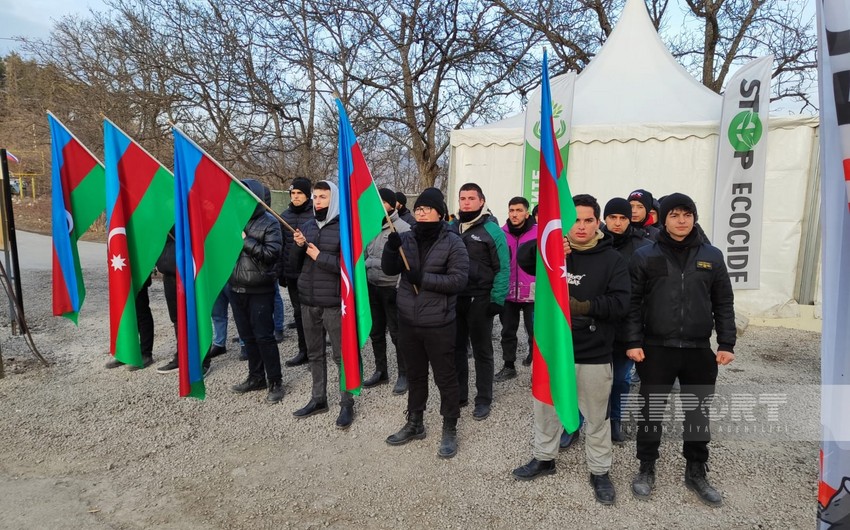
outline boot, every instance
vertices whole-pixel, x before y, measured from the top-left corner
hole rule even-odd
[[[425,439],[426,433],[423,421],[423,411],[410,411],[407,416],[407,422],[398,432],[388,437],[385,442],[391,445],[403,445],[414,439]]]
[[[649,498],[655,485],[655,461],[648,461],[641,461],[639,471],[632,481],[632,493],[636,498],[645,500]]]
[[[279,380],[270,383],[266,401],[270,403],[276,403],[282,400],[284,396],[285,392],[281,381]]]
[[[706,463],[693,461],[687,461],[684,479],[687,488],[695,492],[703,503],[710,506],[720,506],[722,503],[722,496],[711,485],[707,480],[706,471],[708,471],[708,467]]]
[[[457,424],[458,418],[444,418],[443,422],[442,439],[439,446],[438,453],[438,457],[447,459],[454,457],[457,452]]]
[[[518,480],[528,481],[544,476],[556,473],[555,460],[541,461],[533,457],[530,462],[513,470],[512,475]]]
[[[365,380],[362,384],[363,388],[371,388],[383,384],[387,384],[389,380],[386,370],[377,370],[372,376]]]
[[[593,488],[596,501],[604,505],[613,505],[615,501],[615,489],[613,484],[610,479],[609,473],[599,475],[591,474],[590,477],[590,482]]]
[[[284,362],[285,366],[290,367],[299,366],[307,363],[307,356],[306,351],[302,350],[298,350],[300,351],[292,358]]]
[[[513,363],[508,363],[506,362],[503,368],[498,372],[494,376],[494,381],[499,382],[503,382],[517,377],[517,373]]]
[[[392,392],[396,395],[400,395],[405,394],[408,390],[408,382],[406,374],[399,374],[397,381],[393,388]]]
[[[611,429],[611,438],[612,442],[620,444],[624,442],[625,438],[622,432],[621,425],[621,421],[616,419],[610,419]]]
[[[354,416],[354,408],[353,403],[349,405],[341,405],[340,412],[336,421],[336,427],[340,429],[346,429],[350,427],[353,422]]]
[[[231,390],[235,393],[243,394],[249,392],[262,390],[267,388],[267,384],[265,378],[253,378],[249,376],[243,383],[231,387]]]

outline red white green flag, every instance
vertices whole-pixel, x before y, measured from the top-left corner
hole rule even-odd
[[[365,344],[372,326],[364,254],[365,247],[380,233],[385,213],[382,200],[374,183],[347,115],[341,102],[337,99],[339,118],[338,161],[340,200],[340,213],[342,320],[342,360],[340,384],[341,389],[358,395],[361,384],[361,374],[359,350]]]
[[[573,344],[570,324],[569,297],[565,255],[563,249],[564,227],[571,227],[577,217],[566,177],[566,163],[562,160],[554,129],[551,94],[548,75],[548,58],[544,50],[541,97],[540,158],[540,199],[538,205],[538,251],[536,269],[535,313],[547,318],[535,318],[532,375],[532,394],[539,401],[552,405],[568,433],[578,429],[578,405]],[[570,74],[569,96],[570,108],[566,110],[566,124],[569,128],[575,74]],[[562,136],[568,142],[569,134]]]
[[[135,304],[135,298],[148,278],[163,248],[169,232],[174,223],[174,176],[152,156],[108,119],[104,122],[104,133],[106,177],[107,223],[108,230],[107,249],[110,321],[110,353],[121,362],[142,367],[142,362]]]

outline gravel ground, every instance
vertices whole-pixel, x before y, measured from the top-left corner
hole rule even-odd
[[[485,422],[474,422],[467,407],[459,424],[459,453],[446,462],[435,457],[441,428],[435,389],[426,419],[428,438],[400,447],[388,447],[383,440],[403,424],[406,398],[392,395],[390,385],[367,390],[357,399],[355,424],[346,432],[334,428],[336,411],[296,422],[291,413],[309,400],[310,376],[304,367],[283,370],[287,397],[278,405],[267,405],[262,392],[237,397],[228,388],[243,379],[247,369],[234,350],[213,361],[205,401],[179,399],[176,374],[157,374],[153,368],[135,372],[104,369],[108,341],[106,272],[86,271],[88,297],[78,326],[51,315],[50,271],[23,270],[27,313],[36,343],[52,365],[46,369],[34,361],[21,337],[11,337],[8,325],[0,330],[0,344],[7,375],[0,383],[0,526],[8,528],[266,528],[279,527],[540,528],[596,526],[606,528],[809,528],[815,523],[818,446],[815,435],[717,435],[711,445],[710,478],[726,499],[723,508],[706,508],[682,483],[683,462],[677,435],[664,435],[656,491],[648,503],[633,499],[628,488],[636,467],[633,439],[615,449],[612,477],[618,492],[616,507],[603,507],[594,501],[584,461],[583,442],[559,455],[556,474],[529,483],[513,481],[510,471],[530,458],[531,420],[530,371],[521,366],[519,378],[496,385],[493,412]],[[739,340],[737,361],[719,372],[720,394],[792,387],[800,389],[782,410],[785,424],[818,426],[819,402],[818,385],[820,334],[784,329],[750,327]],[[150,292],[158,332],[154,352],[156,365],[167,360],[175,349],[160,282],[155,280]],[[295,354],[294,330],[281,345],[282,360]],[[374,366],[370,348],[364,352],[367,376]]]

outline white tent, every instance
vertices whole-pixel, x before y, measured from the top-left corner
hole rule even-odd
[[[591,193],[603,205],[614,196],[624,197],[635,188],[646,188],[657,197],[674,192],[688,193],[697,203],[701,227],[711,232],[716,158],[722,98],[696,81],[675,61],[659,38],[641,0],[628,0],[617,26],[598,54],[577,78],[571,142],[568,165],[568,177],[572,193]],[[751,316],[797,316],[796,299],[800,288],[801,268],[816,269],[816,262],[803,266],[803,255],[816,255],[814,238],[803,238],[804,233],[817,233],[806,226],[812,209],[817,209],[817,118],[800,116],[783,118],[771,117],[769,124],[764,227],[761,263],[761,289],[753,291],[736,291],[736,308]],[[489,208],[504,222],[510,197],[522,194],[523,129],[525,117],[523,113],[488,125],[452,131],[448,191],[450,209],[454,210],[460,185],[474,181],[483,187]],[[806,270],[806,285],[814,285],[815,270]],[[714,243],[725,252],[725,242]]]

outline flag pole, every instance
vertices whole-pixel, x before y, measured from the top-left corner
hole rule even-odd
[[[404,252],[403,248],[399,247],[399,251],[404,265],[406,270],[409,271],[411,270],[408,261]],[[384,208],[384,215],[390,228],[392,232],[397,232],[394,225],[391,220],[388,212]],[[373,179],[372,180],[372,185],[375,189],[376,192],[380,195],[378,188]],[[415,294],[420,294],[416,285],[411,284],[414,290]]]
[[[174,131],[178,133],[200,151],[231,179],[231,180],[237,184],[261,205],[281,223],[286,228],[293,234],[296,230],[289,224],[276,212],[267,204],[255,194],[242,182],[216,160],[212,157],[201,147],[181,130],[172,122],[168,121]]]

